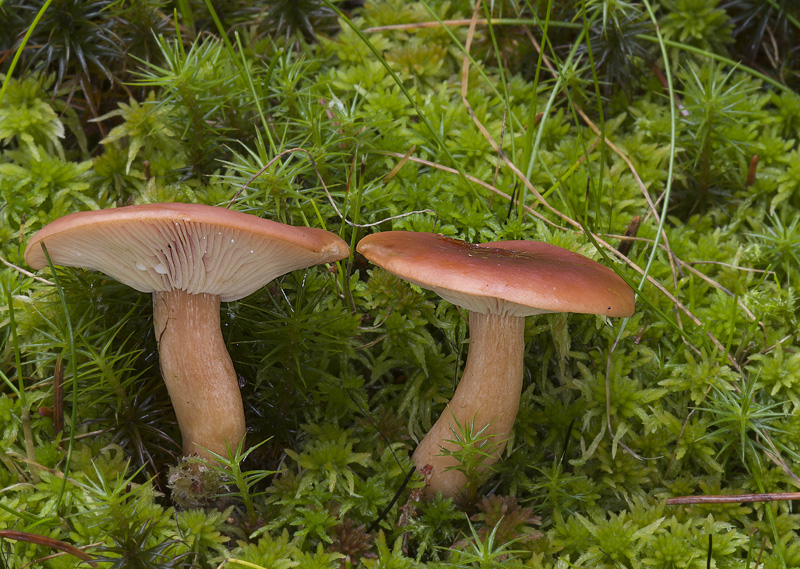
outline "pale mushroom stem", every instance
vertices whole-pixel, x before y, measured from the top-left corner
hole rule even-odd
[[[201,446],[223,456],[227,456],[226,443],[234,450],[245,435],[244,411],[236,373],[222,336],[220,318],[220,296],[206,294],[193,294],[177,291],[153,292],[155,333],[158,343],[161,370],[175,411],[182,436],[184,454],[212,458]]]
[[[413,458],[419,470],[428,465],[433,467],[425,497],[431,498],[440,490],[445,497],[457,497],[467,481],[463,473],[452,468],[459,464],[453,456],[442,456],[442,447],[455,451],[459,446],[447,441],[455,439],[454,431],[458,432],[454,419],[463,427],[471,425],[474,419],[473,434],[486,427],[482,435],[491,437],[488,441],[497,445],[491,456],[484,461],[484,466],[489,466],[498,460],[504,449],[517,413],[522,389],[524,349],[524,317],[492,315],[470,312],[470,345],[464,373],[450,402],[432,428],[416,449]]]

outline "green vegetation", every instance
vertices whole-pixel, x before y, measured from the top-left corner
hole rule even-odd
[[[800,279],[800,6],[791,0],[544,1],[390,0],[343,1],[147,0],[0,0],[0,381],[0,567],[252,568],[609,568],[800,567],[800,519],[791,501],[666,505],[672,496],[795,492],[800,484],[800,363],[797,296]],[[291,273],[222,310],[223,333],[241,382],[248,427],[247,445],[212,466],[180,459],[179,431],[159,371],[149,297],[94,272],[59,268],[30,274],[21,255],[33,232],[70,212],[170,200],[220,205],[291,224],[328,228],[353,246],[370,232],[394,229],[433,231],[474,242],[533,238],[572,249],[612,267],[638,290],[636,314],[622,321],[575,314],[530,316],[526,322],[526,377],[520,413],[505,454],[483,486],[475,479],[468,503],[418,500],[425,476],[411,469],[410,453],[449,400],[463,365],[469,332],[464,311],[353,256],[336,265]],[[474,475],[482,453],[469,445],[481,437],[464,426],[464,470]]]

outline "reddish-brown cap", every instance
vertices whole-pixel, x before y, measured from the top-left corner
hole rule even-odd
[[[245,297],[275,278],[290,271],[344,258],[349,255],[349,247],[340,237],[321,229],[291,226],[223,208],[197,204],[168,203],[129,206],[113,209],[74,213],[58,219],[37,232],[28,244],[25,254],[26,263],[37,270],[48,264],[40,244],[44,242],[53,264],[95,269],[142,292],[183,290],[189,293],[205,293],[220,296],[222,301],[231,301]]]
[[[434,291],[446,300],[475,312],[524,316],[546,312],[569,312],[599,314],[610,316],[631,316],[634,310],[634,293],[624,280],[608,268],[588,258],[557,246],[535,241],[504,241],[475,245],[437,234],[397,231],[371,234],[360,241],[356,249],[373,263],[412,283]]]

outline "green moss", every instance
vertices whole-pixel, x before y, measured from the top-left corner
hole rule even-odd
[[[136,203],[179,201],[220,205],[299,226],[325,227],[354,245],[369,232],[392,229],[431,231],[475,242],[533,238],[566,247],[611,266],[632,284],[641,283],[635,316],[624,321],[584,315],[540,315],[526,320],[524,390],[511,442],[487,479],[474,476],[474,500],[460,506],[440,497],[421,503],[424,473],[412,473],[412,448],[443,411],[462,371],[470,334],[465,311],[354,256],[339,263],[288,275],[222,309],[223,334],[243,388],[249,444],[224,460],[226,467],[178,462],[178,430],[159,371],[149,298],[89,270],[57,269],[74,333],[70,337],[62,305],[50,284],[3,264],[0,312],[0,527],[75,543],[108,567],[499,567],[705,567],[710,552],[715,567],[792,567],[799,564],[798,521],[788,502],[667,506],[670,496],[793,491],[800,458],[800,361],[797,355],[799,96],[794,46],[800,15],[791,3],[662,1],[653,21],[640,2],[543,3],[491,2],[476,17],[504,18],[475,26],[437,21],[470,19],[471,2],[370,0],[363,5],[277,2],[261,12],[241,3],[147,3],[52,3],[10,77],[10,56],[0,61],[6,88],[0,106],[0,232],[3,259],[24,269],[23,249],[33,232],[64,213]],[[16,568],[51,554],[52,549],[23,540],[1,539],[2,562]],[[0,39],[7,48],[33,21],[30,9],[10,14]],[[641,224],[625,259],[614,251],[635,216]],[[464,442],[462,469],[475,473],[481,451]],[[77,567],[78,559],[65,555],[46,561],[52,567]],[[56,435],[52,416],[63,402],[64,432]],[[73,27],[57,27],[67,12],[79,16]],[[668,41],[664,63],[654,24]],[[218,7],[222,39],[208,6]],[[53,388],[63,378],[63,400]],[[540,204],[528,184],[548,201]]]

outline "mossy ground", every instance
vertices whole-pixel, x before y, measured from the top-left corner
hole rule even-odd
[[[794,2],[733,0],[491,2],[371,0],[361,2],[282,1],[254,7],[248,2],[57,0],[20,3],[0,1],[0,146],[0,246],[4,262],[0,308],[0,566],[333,568],[490,567],[800,567],[800,519],[792,501],[667,505],[668,497],[794,492],[800,481],[800,363],[796,288],[800,285],[800,59],[800,11]],[[228,468],[179,464],[180,436],[159,372],[149,298],[94,272],[68,269],[29,274],[21,255],[30,236],[48,222],[73,211],[159,201],[201,202],[336,232],[353,246],[367,233],[392,229],[434,231],[470,241],[533,239],[559,244],[610,265],[638,291],[636,314],[623,320],[571,314],[529,317],[526,324],[526,378],[520,414],[505,457],[467,503],[415,500],[425,481],[411,471],[410,451],[443,410],[462,370],[469,333],[464,313],[431,293],[408,285],[354,255],[339,264],[292,273],[222,310],[224,334],[243,387],[249,445],[230,458]]]

